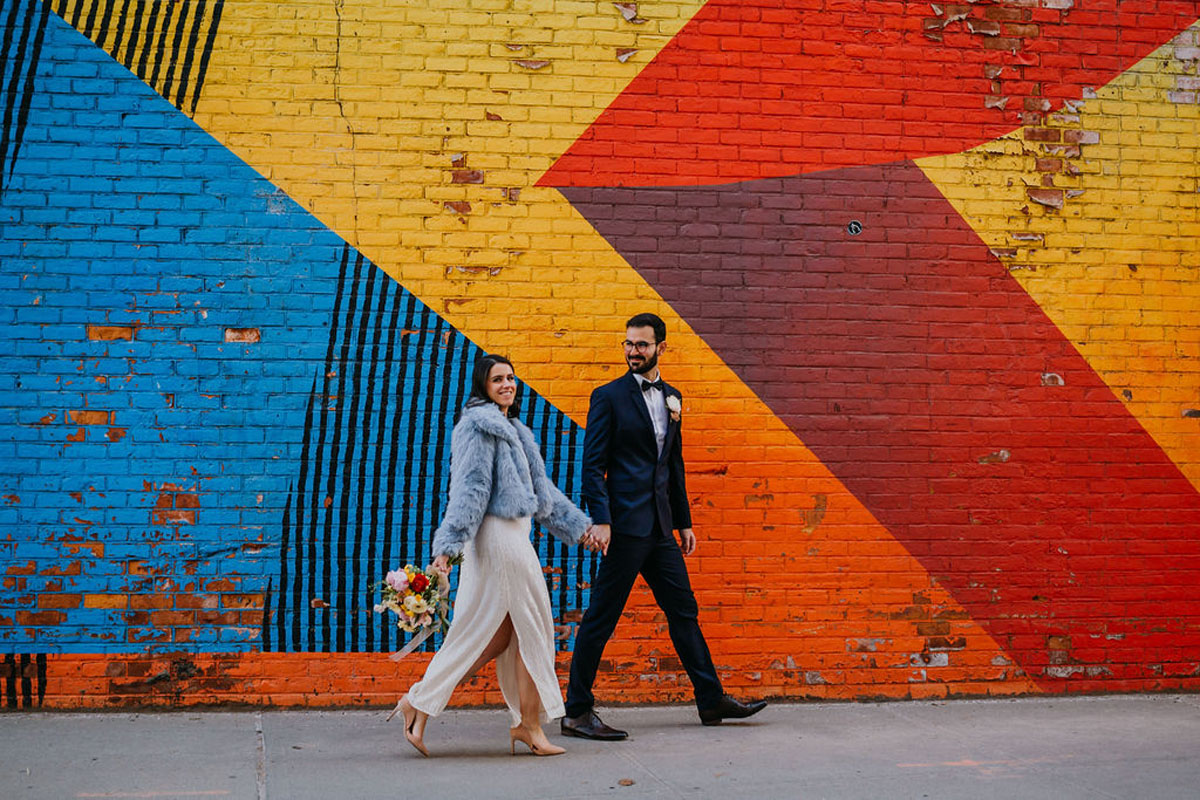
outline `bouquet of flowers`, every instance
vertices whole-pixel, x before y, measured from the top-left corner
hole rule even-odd
[[[381,592],[381,602],[374,605],[375,613],[394,613],[397,618],[397,627],[406,632],[418,634],[402,650],[392,655],[392,659],[398,661],[407,655],[434,633],[443,632],[449,627],[449,579],[431,566],[420,569],[407,563],[404,567],[387,572],[385,579],[371,586]],[[451,565],[461,563],[461,555],[451,558]]]

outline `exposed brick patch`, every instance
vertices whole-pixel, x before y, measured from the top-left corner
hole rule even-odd
[[[106,425],[114,421],[114,412],[98,410],[84,409],[83,410],[69,411],[67,414],[67,422],[79,425]]]
[[[261,341],[261,333],[259,328],[226,328],[224,332],[224,338],[225,342],[258,343]]]

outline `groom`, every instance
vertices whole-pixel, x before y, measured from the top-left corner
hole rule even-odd
[[[603,554],[591,593],[591,601],[578,630],[570,672],[562,734],[600,740],[625,739],[628,733],[606,726],[595,713],[592,687],[604,647],[616,627],[638,573],[642,575],[667,618],[671,639],[692,683],[701,723],[714,726],[723,720],[748,717],[766,707],[763,701],[743,705],[724,693],[698,622],[698,608],[683,559],[697,548],[686,492],[680,432],[682,409],[680,392],[662,381],[657,362],[666,351],[666,326],[658,316],[645,312],[627,321],[624,353],[630,372],[592,392],[586,428],[583,461],[583,497],[594,522],[583,542]],[[679,543],[672,535],[678,529]]]

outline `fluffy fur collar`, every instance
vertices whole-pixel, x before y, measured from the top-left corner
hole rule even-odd
[[[496,404],[492,403],[484,404],[464,409],[460,418],[460,424],[466,425],[481,433],[485,433],[504,440],[515,446],[521,447],[521,441],[517,429],[526,427],[516,418],[507,418]]]

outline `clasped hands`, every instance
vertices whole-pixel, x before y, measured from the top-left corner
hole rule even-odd
[[[593,524],[589,526],[580,540],[580,544],[586,549],[606,555],[609,544],[611,540],[611,526],[606,524]]]
[[[583,548],[606,555],[611,539],[611,525],[602,524],[591,524],[580,540]],[[680,546],[684,555],[690,555],[696,549],[696,536],[691,528],[679,530]]]

